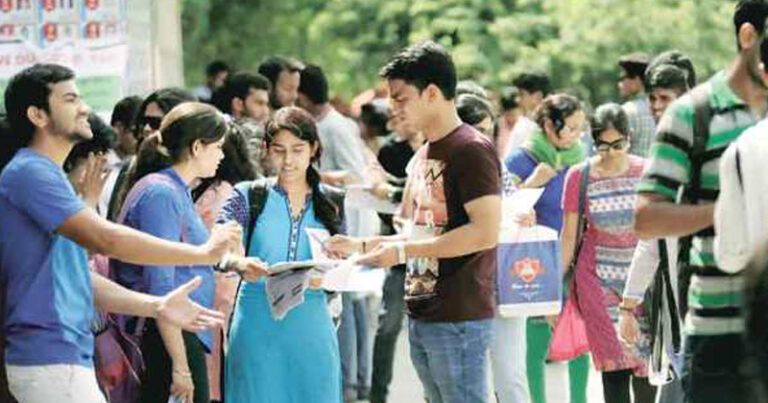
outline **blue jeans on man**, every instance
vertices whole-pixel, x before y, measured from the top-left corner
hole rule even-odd
[[[487,351],[491,342],[492,330],[492,319],[455,322],[428,322],[409,318],[409,335],[411,359],[424,388],[425,397],[428,403],[485,403],[488,397],[487,382]]]

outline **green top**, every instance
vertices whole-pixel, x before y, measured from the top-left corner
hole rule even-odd
[[[531,133],[530,137],[523,146],[539,163],[545,163],[549,165],[557,171],[574,165],[582,161],[586,155],[583,144],[579,141],[574,142],[572,146],[566,149],[559,149],[553,146],[548,140],[545,134],[539,128]]]
[[[644,176],[637,191],[659,194],[670,200],[677,200],[678,192],[681,187],[687,190],[694,174],[700,177],[700,191],[693,196],[699,204],[714,203],[719,193],[719,160],[728,145],[739,137],[744,130],[754,125],[757,120],[746,103],[737,96],[727,84],[724,72],[719,72],[705,84],[711,109],[711,118],[709,124],[709,136],[700,171],[692,172],[692,158],[694,115],[694,105],[690,95],[682,96],[666,110],[659,124],[656,140],[652,147]],[[714,257],[714,229],[710,227],[693,235],[690,257],[693,274],[688,295],[689,309],[685,323],[685,333],[695,335],[710,335],[738,333],[744,331],[744,323],[740,315],[743,292],[743,280],[741,276],[728,274],[718,269]]]

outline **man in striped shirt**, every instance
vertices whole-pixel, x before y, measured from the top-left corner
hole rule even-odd
[[[694,130],[696,115],[693,96],[689,93],[679,99],[666,110],[659,124],[656,141],[653,145],[645,175],[640,185],[636,213],[636,230],[641,238],[651,238],[693,235],[687,256],[692,272],[688,294],[688,309],[685,320],[684,363],[683,383],[687,402],[750,402],[748,379],[742,368],[744,323],[741,313],[743,282],[741,276],[726,273],[717,267],[713,252],[713,218],[714,204],[719,192],[719,158],[727,146],[765,114],[768,91],[768,75],[762,69],[760,53],[768,10],[768,3],[756,0],[739,0],[734,15],[739,53],[731,67],[717,74],[704,84],[710,112],[708,128],[695,134],[708,136],[702,153],[694,153]],[[681,188],[687,197],[682,203],[679,196]]]

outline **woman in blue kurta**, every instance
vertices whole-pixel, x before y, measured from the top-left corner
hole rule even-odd
[[[230,332],[226,361],[225,398],[228,403],[301,403],[305,402],[328,403],[341,403],[341,374],[337,339],[327,306],[325,291],[318,289],[305,290],[304,301],[279,320],[273,318],[267,297],[265,279],[254,282],[243,282],[237,297]],[[320,188],[318,171],[311,165],[320,158],[320,144],[313,118],[301,109],[291,107],[279,110],[268,124],[265,138],[270,161],[278,172],[278,179],[269,181],[262,212],[256,219],[252,237],[245,241],[247,255],[257,257],[270,265],[281,262],[312,259],[306,228],[323,228],[334,234],[340,228],[339,209]],[[251,181],[236,185],[234,194],[225,204],[219,217],[220,222],[235,220],[248,229],[249,192]]]

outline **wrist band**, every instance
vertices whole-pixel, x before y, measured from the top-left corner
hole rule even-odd
[[[399,242],[395,244],[395,245],[397,253],[398,264],[402,265],[406,263],[407,259],[405,248],[405,243],[401,242]]]
[[[365,254],[366,252],[366,241],[364,240],[362,240],[362,253]]]
[[[619,309],[626,312],[630,312],[630,313],[634,311],[634,308],[626,307],[628,306],[619,305]]]

